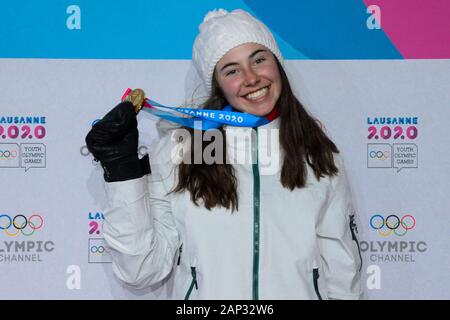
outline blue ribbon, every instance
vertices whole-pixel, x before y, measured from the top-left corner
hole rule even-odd
[[[231,111],[234,109],[229,105],[225,106],[222,110],[200,109],[173,107],[169,107],[162,105],[155,101],[146,98],[143,111],[172,122],[195,129],[204,130],[216,129],[225,124],[240,127],[255,127],[267,124],[271,121],[265,117],[257,116],[245,113]],[[191,117],[181,117],[174,114],[173,111],[190,116]],[[169,112],[157,109],[155,107],[171,110],[173,112]]]

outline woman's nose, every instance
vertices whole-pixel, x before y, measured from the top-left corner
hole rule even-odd
[[[252,86],[258,83],[259,81],[259,76],[251,69],[250,69],[245,72],[245,80],[244,84],[247,86]]]

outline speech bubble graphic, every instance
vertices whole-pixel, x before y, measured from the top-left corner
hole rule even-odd
[[[46,168],[46,146],[41,143],[27,143],[20,145],[21,153],[21,167],[25,168],[25,172],[26,171],[31,168]]]
[[[0,146],[0,167],[5,168],[18,168],[20,164],[20,148],[18,144],[14,143],[1,143]]]
[[[416,144],[409,143],[411,144],[393,144],[393,167],[396,168],[398,172],[404,168],[418,168],[418,148]]]
[[[384,143],[378,144],[367,144],[367,168],[393,168],[392,161],[392,148],[390,144]]]

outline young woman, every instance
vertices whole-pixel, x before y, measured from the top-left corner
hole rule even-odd
[[[105,213],[104,235],[113,259],[113,269],[118,278],[139,289],[167,280],[169,298],[184,299],[357,299],[361,297],[361,259],[356,234],[351,196],[342,161],[335,145],[325,134],[317,123],[305,110],[293,93],[283,67],[283,59],[273,36],[265,25],[243,10],[226,11],[221,9],[207,13],[193,47],[193,61],[210,95],[202,108],[219,110],[228,105],[246,121],[249,115],[261,120],[248,127],[237,127],[230,123],[214,130],[204,131],[184,128],[162,133],[160,142],[152,159],[150,175],[147,157],[139,160],[137,156],[137,120],[133,106],[129,101],[119,104],[92,128],[86,139],[88,148],[104,167],[109,208]],[[215,139],[205,138],[209,133]]]

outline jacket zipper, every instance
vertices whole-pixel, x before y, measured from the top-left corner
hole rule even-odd
[[[198,290],[198,285],[196,277],[196,269],[195,267],[191,267],[192,280],[189,288],[187,293],[186,293],[184,301],[185,300],[189,300],[189,298],[194,287],[195,285],[195,289]]]
[[[320,294],[318,286],[319,272],[318,268],[314,268],[313,271],[313,283],[316,294],[318,298],[318,300],[322,300],[322,298]]]
[[[179,249],[179,254],[178,258],[177,265],[180,265],[181,259],[182,249],[183,245],[182,243]]]
[[[350,223],[349,223],[352,235],[352,238],[356,243],[360,260],[360,265],[359,272],[361,271],[363,262],[362,259],[360,247],[358,239],[357,239],[355,231],[357,227],[356,223],[354,221],[354,215],[350,215]]]
[[[258,131],[256,127],[256,148],[253,149],[254,156],[256,152],[256,164],[252,164],[253,174],[253,207],[254,211],[253,230],[253,262],[252,285],[252,296],[253,300],[259,300],[259,253],[260,213],[260,178],[258,164]]]

